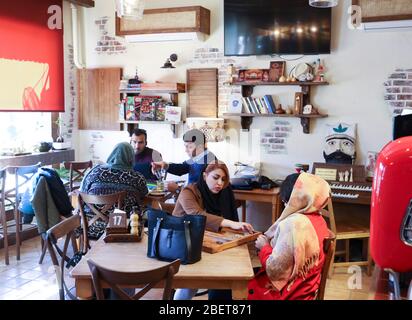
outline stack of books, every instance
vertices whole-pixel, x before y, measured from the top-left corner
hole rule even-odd
[[[271,95],[266,95],[264,96],[259,98],[247,97],[243,97],[242,99],[243,109],[245,113],[258,114],[275,114],[276,105]]]

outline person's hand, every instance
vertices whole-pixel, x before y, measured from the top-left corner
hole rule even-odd
[[[254,231],[253,227],[251,224],[244,222],[237,222],[229,220],[228,219],[229,223],[229,228],[236,230],[240,230],[245,231],[251,233],[255,232]]]
[[[259,235],[256,241],[255,240],[255,245],[258,250],[261,250],[265,245],[269,244],[269,242],[268,238],[264,235]]]
[[[178,188],[179,190],[179,188],[178,184],[173,181],[168,181],[167,184],[167,191],[174,193],[175,193]]]
[[[151,165],[152,169],[152,173],[155,174],[155,171],[162,170],[160,169],[165,169],[167,165],[167,163],[163,161],[158,161],[160,162],[152,162]]]

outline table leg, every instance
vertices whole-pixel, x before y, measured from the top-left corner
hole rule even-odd
[[[246,222],[246,201],[244,200],[241,201],[242,207],[242,220],[240,221],[245,222]]]
[[[93,295],[93,289],[92,280],[90,279],[76,279],[75,281],[76,291],[76,295],[81,299],[91,299]]]
[[[248,288],[247,290],[248,281],[234,281],[232,284],[232,296],[233,300],[246,300],[248,295]]]

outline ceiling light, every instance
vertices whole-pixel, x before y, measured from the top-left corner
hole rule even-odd
[[[312,33],[313,32],[314,33],[318,31],[317,27],[316,26],[312,26],[310,29]]]
[[[338,4],[338,0],[309,0],[309,5],[313,7],[322,8],[327,8],[334,7]]]
[[[300,27],[299,26],[296,30],[297,33],[303,33],[303,29]]]

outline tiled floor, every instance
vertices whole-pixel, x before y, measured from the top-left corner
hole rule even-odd
[[[42,265],[38,265],[38,261],[41,253],[40,241],[38,237],[24,242],[21,248],[21,261],[16,261],[14,245],[10,249],[10,265],[6,266],[4,262],[4,249],[0,250],[0,300],[51,300],[58,299],[58,291],[55,274],[51,262],[50,258],[47,253]],[[374,298],[369,293],[371,281],[371,277],[367,277],[363,271],[362,276],[362,285],[360,289],[349,289],[348,281],[353,274],[348,274],[345,268],[335,269],[332,278],[328,279],[327,284],[325,299],[342,300],[364,300]],[[145,299],[161,299],[161,290],[152,290],[146,295]],[[66,276],[68,287],[73,287],[74,281],[68,276]],[[198,299],[207,299],[207,295],[195,298]]]

